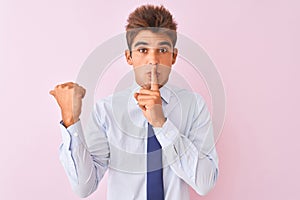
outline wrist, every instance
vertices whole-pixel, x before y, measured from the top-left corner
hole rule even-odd
[[[77,122],[79,119],[78,117],[75,117],[71,115],[64,113],[62,113],[62,119],[63,123],[66,128]]]
[[[162,118],[161,120],[158,120],[152,123],[153,128],[154,127],[161,128],[164,124],[166,122],[166,118]]]
[[[62,121],[64,126],[67,128],[73,124],[74,124],[74,120],[72,119],[64,119],[63,117]]]

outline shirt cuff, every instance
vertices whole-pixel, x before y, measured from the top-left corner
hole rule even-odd
[[[162,127],[153,127],[154,133],[156,136],[159,142],[163,149],[170,145],[173,145],[180,135],[178,130],[172,122],[167,118],[167,119]]]
[[[60,127],[62,135],[63,147],[69,150],[73,147],[72,146],[76,145],[80,142],[77,140],[85,141],[82,139],[84,139],[83,135],[82,126],[80,120],[78,121],[67,128],[64,125],[62,120],[60,123]]]

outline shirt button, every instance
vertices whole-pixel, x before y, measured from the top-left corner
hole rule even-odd
[[[78,133],[76,131],[73,135],[76,137],[78,137]]]
[[[168,133],[167,131],[166,136],[169,137],[170,135],[169,131]]]

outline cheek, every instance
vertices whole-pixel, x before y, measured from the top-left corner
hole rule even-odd
[[[142,66],[147,65],[148,62],[146,61],[148,60],[147,57],[142,58],[142,57],[133,56],[132,59],[132,63],[134,67],[138,67]],[[160,64],[171,67],[173,62],[173,56],[171,55],[167,56],[163,56],[158,58],[158,60],[159,64]]]
[[[144,60],[142,58],[135,56],[132,57],[132,62],[134,67],[138,67],[144,65]]]
[[[173,61],[173,58],[171,54],[170,56],[166,57],[162,59],[161,58],[161,63],[167,65],[167,66],[171,66]]]

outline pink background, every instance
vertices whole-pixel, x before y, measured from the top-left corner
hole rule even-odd
[[[222,77],[227,97],[227,115],[223,131],[217,143],[219,158],[220,175],[216,187],[206,197],[201,197],[192,192],[191,199],[217,200],[287,199],[292,200],[300,199],[299,186],[300,170],[299,151],[299,114],[300,110],[299,75],[300,71],[299,50],[300,43],[299,14],[300,7],[298,0],[271,0],[185,1],[181,0],[159,1],[136,1],[132,0],[120,1],[111,0],[107,1],[41,0],[1,0],[0,5],[0,53],[1,129],[0,152],[1,156],[0,173],[0,198],[7,200],[35,199],[52,200],[79,199],[71,190],[65,174],[58,158],[58,150],[61,140],[58,124],[60,120],[60,113],[54,100],[48,93],[57,83],[75,80],[81,66],[89,54],[100,44],[113,36],[123,32],[127,16],[135,7],[146,2],[165,5],[174,15],[179,25],[179,31],[203,46],[214,62]],[[105,199],[106,180],[104,180],[96,192],[86,199]]]

